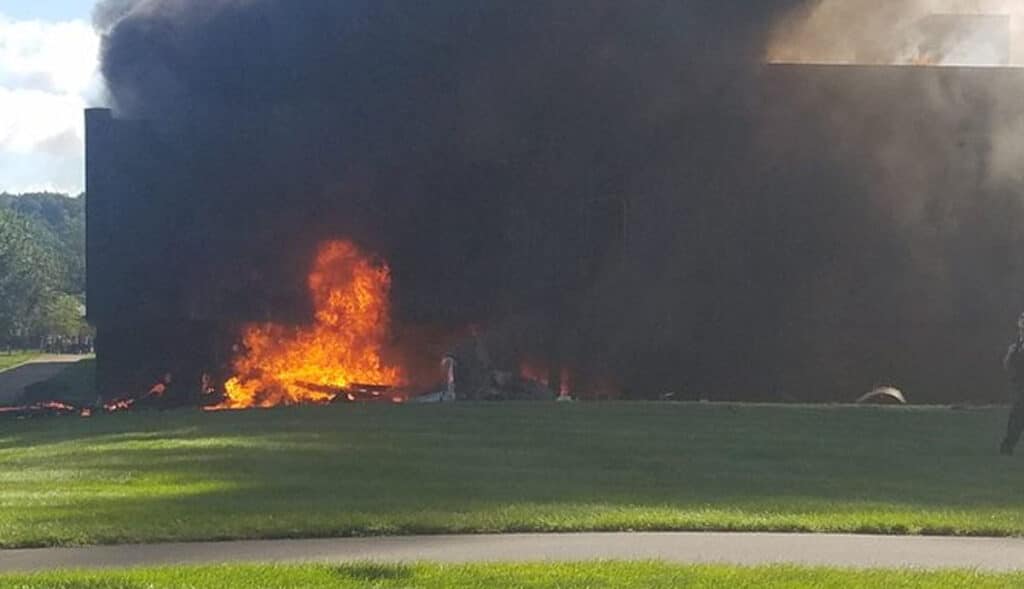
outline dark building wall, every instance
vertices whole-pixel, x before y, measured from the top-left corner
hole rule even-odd
[[[87,146],[87,250],[88,279],[87,292],[89,319],[97,329],[97,385],[101,395],[112,398],[147,389],[167,372],[184,383],[198,383],[203,372],[212,372],[222,353],[216,345],[222,326],[191,309],[195,273],[206,267],[202,255],[182,255],[182,220],[188,218],[188,199],[179,198],[180,192],[196,182],[181,179],[187,171],[182,159],[153,128],[143,122],[115,119],[108,109],[92,109],[86,112]]]

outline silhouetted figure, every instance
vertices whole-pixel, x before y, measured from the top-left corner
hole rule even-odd
[[[456,377],[458,364],[457,359],[451,355],[446,355],[442,360],[441,364],[442,372],[445,382],[445,389],[441,397],[441,402],[451,402],[457,400],[457,381]]]
[[[1010,380],[1012,407],[1008,422],[1006,436],[1001,445],[1000,452],[1004,455],[1012,455],[1024,431],[1024,312],[1018,319],[1018,339],[1010,347],[1003,361],[1004,368]]]

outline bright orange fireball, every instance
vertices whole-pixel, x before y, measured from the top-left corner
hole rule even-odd
[[[354,384],[369,385],[398,385],[404,382],[400,368],[386,365],[381,352],[388,336],[390,317],[389,294],[391,281],[389,267],[373,260],[349,241],[331,241],[320,246],[314,268],[308,278],[308,284],[315,310],[315,321],[312,326],[291,327],[274,324],[251,325],[243,333],[244,349],[233,363],[235,374],[225,385],[226,400],[217,409],[239,409],[285,405],[329,403],[346,388]]]

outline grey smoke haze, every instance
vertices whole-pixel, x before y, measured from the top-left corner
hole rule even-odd
[[[210,190],[180,195],[193,220],[176,235],[187,245],[190,231],[219,254],[226,275],[245,255],[285,280],[319,238],[350,235],[392,262],[400,317],[407,322],[488,323],[499,333],[518,333],[538,355],[553,344],[542,333],[559,323],[564,356],[647,394],[677,387],[722,396],[847,396],[887,378],[924,389],[935,381],[975,379],[944,359],[958,352],[956,340],[976,345],[999,331],[1021,300],[1019,171],[1015,132],[1022,120],[1014,98],[1024,86],[1019,73],[828,70],[762,67],[781,31],[805,31],[797,25],[829,2],[657,0],[638,5],[608,0],[413,3],[400,1],[144,0],[101,3],[96,13],[105,38],[103,73],[120,116],[154,120],[171,142],[187,137],[187,168]],[[610,196],[625,196],[630,231],[622,248],[579,218],[590,202]],[[971,353],[998,355],[999,342]],[[181,256],[204,257],[183,244]]]
[[[816,0],[784,16],[776,25],[767,49],[768,60],[790,62],[900,64],[928,63],[935,64],[1004,65],[1010,63],[1024,66],[1024,5],[1017,0],[903,0],[896,2],[881,0],[861,0],[854,2],[839,0]]]

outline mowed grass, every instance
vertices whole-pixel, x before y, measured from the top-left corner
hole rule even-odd
[[[0,372],[20,365],[40,355],[38,352],[31,352],[16,351],[12,352],[0,352]]]
[[[1004,588],[1024,586],[1024,574],[989,574],[961,571],[928,572],[914,571],[858,571],[785,567],[745,568],[718,566],[678,566],[656,563],[590,563],[586,564],[486,565],[386,565],[372,564],[337,566],[314,565],[300,566],[227,566],[192,568],[170,568],[116,572],[80,572],[11,576],[0,576],[0,589],[162,589],[166,588],[221,589],[272,587],[283,589],[340,589],[355,588],[404,589],[537,588],[636,589],[685,587],[695,589],[819,588],[898,589]]]
[[[1024,535],[1024,458],[997,457],[995,450],[1005,418],[1005,411],[626,403],[587,404],[526,403],[383,406],[344,406],[208,414],[192,411],[0,422],[0,547],[17,547],[160,541],[464,532],[663,530],[742,530],[987,535]]]

